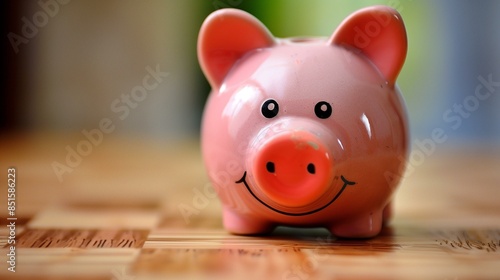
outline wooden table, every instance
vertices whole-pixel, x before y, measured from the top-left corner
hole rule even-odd
[[[198,143],[194,140],[172,143],[136,138],[118,138],[108,135],[75,165],[71,172],[64,173],[60,182],[53,170],[54,161],[65,165],[68,149],[76,149],[86,139],[80,134],[70,136],[54,135],[29,135],[3,136],[0,140],[0,216],[2,223],[0,230],[0,279],[221,279],[447,279],[452,280],[475,279],[500,279],[500,154],[491,149],[455,149],[441,147],[406,177],[398,191],[393,222],[376,239],[340,240],[330,235],[326,230],[279,228],[270,236],[250,237],[229,235],[222,227],[219,201],[203,190],[210,186],[202,165]],[[7,175],[9,166],[16,168],[16,208],[13,216],[9,216],[7,209]],[[9,238],[8,218],[16,218],[15,273],[8,270]],[[178,207],[199,205],[197,212],[187,218],[181,214]],[[202,203],[194,204],[193,199],[201,199]]]

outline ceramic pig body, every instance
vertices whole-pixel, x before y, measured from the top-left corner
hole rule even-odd
[[[235,9],[219,10],[208,17],[202,27],[198,44],[198,53],[201,66],[213,89],[206,104],[202,126],[202,152],[209,176],[223,205],[223,221],[226,229],[236,234],[255,234],[268,232],[278,225],[309,227],[324,226],[337,236],[350,237],[369,237],[378,234],[384,221],[389,215],[390,202],[405,166],[408,150],[408,137],[406,113],[403,100],[395,82],[404,62],[407,47],[405,29],[399,14],[393,9],[381,5],[358,11],[345,20],[329,39],[275,39],[257,19],[246,13]]]

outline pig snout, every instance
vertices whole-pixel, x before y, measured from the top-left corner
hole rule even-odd
[[[332,182],[334,174],[334,161],[325,136],[328,132],[312,122],[297,121],[305,129],[287,129],[288,125],[278,124],[278,130],[259,144],[254,151],[255,155],[252,164],[252,169],[258,188],[270,199],[280,205],[287,207],[301,207],[313,203],[324,195],[328,190]]]

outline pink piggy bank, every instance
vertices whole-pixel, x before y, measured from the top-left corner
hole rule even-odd
[[[204,112],[202,124],[202,153],[209,177],[222,203],[224,228],[235,234],[259,234],[269,232],[279,225],[298,227],[326,227],[332,234],[342,237],[371,237],[377,235],[391,214],[390,203],[405,167],[408,150],[408,129],[405,105],[399,90],[395,83],[406,57],[407,47],[406,31],[399,13],[390,7],[374,6],[357,11],[342,22],[330,38],[301,38],[281,39],[273,37],[263,24],[246,12],[234,9],[225,9],[214,12],[203,22],[198,41],[198,56],[201,67],[212,88]]]

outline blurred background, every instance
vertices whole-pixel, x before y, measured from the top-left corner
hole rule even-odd
[[[343,19],[352,12],[367,5],[382,4],[393,6],[402,14],[408,30],[409,48],[407,60],[398,81],[408,105],[414,139],[428,138],[435,127],[444,128],[451,143],[465,144],[500,143],[500,88],[485,100],[474,101],[470,98],[480,83],[478,76],[500,82],[500,1],[413,1],[399,0],[377,1],[284,1],[238,0],[178,1],[155,0],[139,1],[93,0],[85,1],[41,0],[37,1],[2,1],[4,15],[4,47],[6,64],[0,114],[0,131],[51,131],[68,132],[96,128],[102,118],[111,118],[116,125],[116,133],[163,139],[182,139],[186,137],[197,137],[203,105],[209,91],[209,87],[198,66],[196,54],[196,41],[199,28],[205,17],[216,9],[231,7],[245,10],[255,15],[278,37],[301,36],[329,36]],[[157,68],[169,75],[121,120],[117,105],[112,109],[113,101],[140,85],[147,72],[146,67]],[[465,113],[460,113],[455,104],[464,105]]]
[[[111,134],[115,137],[151,139],[160,143],[198,139],[200,122],[203,106],[210,89],[198,65],[196,53],[196,42],[199,29],[204,19],[212,12],[220,8],[231,7],[246,10],[261,20],[276,37],[303,36],[330,36],[341,21],[352,12],[365,6],[380,4],[392,6],[402,14],[407,27],[409,47],[406,63],[397,81],[407,102],[413,141],[431,139],[433,129],[442,129],[447,137],[446,141],[436,145],[436,150],[467,147],[498,150],[500,146],[500,61],[500,1],[453,1],[449,0],[433,1],[389,0],[385,1],[279,0],[189,0],[181,1],[157,0],[135,1],[128,0],[84,1],[53,0],[19,1],[10,0],[1,2],[4,22],[4,89],[1,94],[0,107],[0,137],[4,140],[15,135],[78,135],[70,140],[63,140],[46,153],[48,160],[39,162],[50,174],[44,176],[54,179],[51,163],[55,161],[64,162],[66,144],[74,146],[84,137],[80,133],[98,128],[102,119],[110,119],[115,127]],[[122,99],[143,84],[143,79],[154,70],[161,72],[157,85],[135,100]],[[122,184],[114,182],[113,174],[125,175],[119,169],[109,177],[109,183],[99,176],[103,186],[118,185],[111,193],[115,195],[126,186],[134,189],[140,182],[123,179]],[[85,189],[85,183],[75,179],[88,179],[89,172],[84,163],[78,171],[67,175],[79,191]],[[149,155],[151,164],[163,165],[169,159],[153,158],[156,153],[152,151]],[[158,189],[163,188],[169,178],[157,178]],[[493,82],[480,88],[481,100],[475,95],[477,88],[488,80]],[[135,156],[132,146],[127,147],[132,161]],[[9,151],[2,149],[2,157]]]

